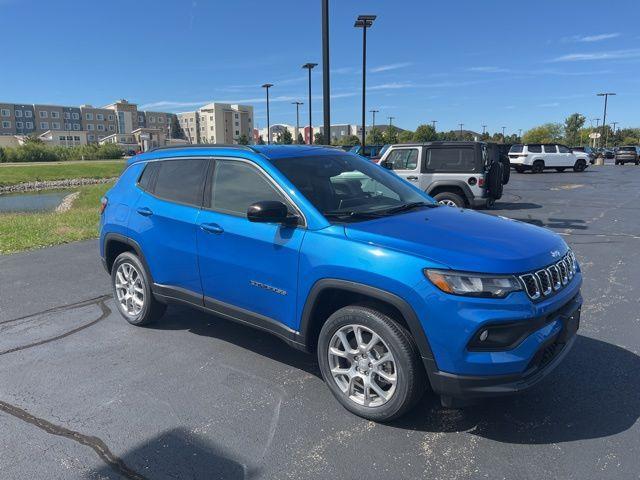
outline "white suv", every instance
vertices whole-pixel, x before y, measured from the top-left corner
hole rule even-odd
[[[540,173],[545,169],[553,168],[560,172],[564,171],[567,168],[573,168],[574,171],[581,172],[587,168],[589,159],[587,153],[573,151],[564,145],[554,144],[516,144],[511,147],[508,155],[511,166],[519,173],[530,170],[534,173]]]

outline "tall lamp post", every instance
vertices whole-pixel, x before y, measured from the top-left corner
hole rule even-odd
[[[436,120],[431,120],[432,126],[435,132],[436,128],[436,125],[438,121]]]
[[[359,15],[353,27],[362,28],[363,32],[363,51],[362,74],[362,134],[361,143],[364,148],[365,144],[366,103],[366,36],[367,28],[371,27],[376,17],[375,15]]]
[[[296,102],[292,102],[292,104],[296,105],[296,129],[295,133],[296,133],[295,143],[298,144],[299,128],[299,106],[304,104],[302,103],[304,102],[294,101]]]
[[[372,113],[372,125],[371,136],[375,135],[375,117],[377,112],[378,114],[379,110],[372,109],[371,111],[370,109],[370,113]]]
[[[505,143],[505,133],[506,127],[504,126],[502,126],[502,143]]]
[[[459,124],[460,128],[460,136],[462,140],[463,134],[463,128],[464,124],[462,123]]]
[[[268,144],[271,144],[270,118],[269,105],[269,90],[273,85],[274,84],[267,83],[262,85],[262,88],[265,88],[266,92],[266,104],[267,126],[267,138]]]
[[[325,143],[330,146],[330,73],[329,50],[329,0],[322,0],[322,29],[323,73],[323,109],[325,137]],[[311,121],[310,124],[310,139],[312,136],[312,132]],[[308,106],[311,107],[311,102]]]
[[[313,138],[312,115],[312,99],[311,76],[311,70],[318,65],[315,63],[306,63],[301,67],[308,70],[308,102],[309,124],[309,139],[308,144],[313,144]]]
[[[389,121],[389,128],[393,127],[392,126],[392,123],[395,118],[394,116],[389,116],[387,117]]]
[[[484,125],[481,125],[483,129],[482,134],[485,135],[486,131],[486,129],[487,125],[483,124]]]
[[[605,131],[606,125],[606,118],[607,106],[608,96],[614,96],[617,94],[615,93],[607,92],[609,93],[598,93],[597,96],[603,96],[604,98],[604,110],[603,117],[602,132],[602,136],[605,136],[605,148],[607,147],[607,143],[608,137],[606,130]]]

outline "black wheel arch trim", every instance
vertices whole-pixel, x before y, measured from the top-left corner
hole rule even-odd
[[[103,259],[102,257],[103,265],[109,274],[110,272],[110,267],[107,262],[107,255],[109,243],[114,242],[124,243],[130,246],[142,263],[151,282],[153,285],[153,277],[151,271],[140,246],[136,241],[124,235],[117,233],[109,233],[105,235],[104,242]]]
[[[302,342],[310,348],[311,340],[310,336],[312,332],[311,325],[314,308],[321,293],[328,289],[342,290],[365,295],[389,304],[396,308],[403,316],[409,328],[424,363],[427,359],[430,365],[436,365],[428,340],[416,313],[407,301],[392,293],[372,286],[351,281],[336,279],[321,279],[314,284],[308,295],[304,306],[300,324],[299,336]]]
[[[443,187],[455,187],[460,188],[463,192],[468,202],[470,203],[474,200],[474,195],[469,186],[466,182],[459,180],[439,180],[431,183],[427,189],[426,193],[430,195],[436,188]]]

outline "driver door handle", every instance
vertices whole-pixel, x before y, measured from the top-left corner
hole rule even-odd
[[[153,213],[151,209],[147,207],[139,207],[141,208],[137,208],[137,213],[144,216],[151,216]]]
[[[213,223],[205,223],[200,225],[200,228],[207,233],[220,234],[224,232],[224,229],[217,224]]]
[[[408,179],[406,180],[414,181],[418,180],[418,177],[416,176],[410,176],[406,177]]]

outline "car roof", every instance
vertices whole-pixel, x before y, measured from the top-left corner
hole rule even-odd
[[[198,144],[194,145],[187,145],[160,147],[129,158],[128,165],[140,162],[162,158],[210,156],[214,155],[248,157],[252,154],[259,154],[270,160],[285,158],[325,155],[329,154],[336,155],[351,155],[338,147],[314,145],[232,145],[210,144]]]
[[[392,144],[391,143],[390,147],[405,147],[428,146],[464,146],[481,144],[485,144],[488,142],[478,141],[433,141],[429,142],[404,143]]]

